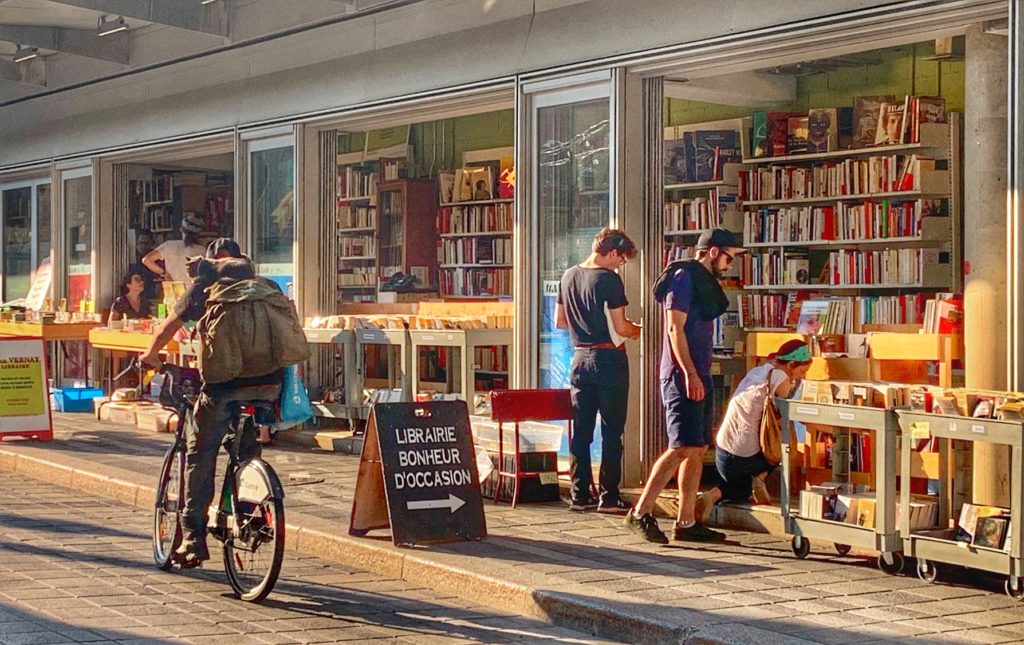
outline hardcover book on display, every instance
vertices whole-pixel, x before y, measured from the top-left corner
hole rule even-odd
[[[810,110],[808,114],[806,153],[820,153],[838,150],[839,133],[838,112],[836,108],[816,108]]]
[[[797,115],[795,116],[790,116],[787,121],[787,141],[786,154],[801,154],[807,152],[808,142],[808,115]]]
[[[878,145],[892,145],[904,143],[904,119],[906,112],[906,103],[882,103],[880,107],[874,143]]]
[[[752,118],[751,141],[751,154],[754,158],[769,156],[770,151],[768,145],[768,113],[761,111],[753,112]]]
[[[695,162],[695,181],[700,182],[719,181],[722,177],[722,170],[724,163],[741,162],[738,132],[731,130],[705,130],[695,132],[696,157]]]
[[[667,140],[664,144],[664,153],[665,157],[664,166],[664,184],[669,185],[683,183],[690,181],[687,174],[687,156],[686,143],[684,139],[679,139]]]
[[[853,145],[858,148],[871,146],[875,144],[876,134],[880,108],[883,103],[891,103],[896,100],[891,94],[882,96],[868,96],[856,97],[853,110]]]
[[[807,300],[801,303],[799,318],[797,324],[797,333],[813,335],[820,333],[828,313],[830,304],[830,300]]]

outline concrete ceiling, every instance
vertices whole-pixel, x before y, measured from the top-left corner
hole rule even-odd
[[[393,0],[217,0],[204,6],[200,0],[0,0],[0,103],[40,92],[84,84],[135,69],[151,67],[169,61],[202,55],[233,44],[244,43],[342,15],[356,15],[398,2]],[[104,17],[123,17],[128,26],[127,31],[103,37],[97,35],[97,24]],[[37,47],[39,58],[14,64],[13,55],[19,45]]]

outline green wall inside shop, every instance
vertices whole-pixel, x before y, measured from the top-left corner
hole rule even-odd
[[[409,142],[413,147],[412,174],[417,177],[436,176],[440,170],[450,170],[462,166],[462,154],[467,151],[514,146],[514,109],[497,111],[413,124],[411,128]],[[365,133],[357,132],[339,135],[339,154],[362,150],[365,142]]]
[[[947,111],[963,112],[964,106],[964,60],[936,61],[927,58],[934,56],[934,42],[928,41],[893,48],[863,52],[858,57],[877,60],[876,64],[843,68],[834,71],[797,77],[796,102],[770,107],[775,110],[805,112],[810,108],[852,106],[856,96],[892,94],[899,98],[909,94],[945,97]],[[755,108],[728,106],[670,98],[665,100],[665,125],[669,126],[749,116]]]

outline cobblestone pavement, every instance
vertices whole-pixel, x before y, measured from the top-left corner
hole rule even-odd
[[[406,643],[463,642],[514,642],[573,644],[591,642],[587,635],[483,608],[455,597],[438,598],[435,592],[400,581],[288,552],[276,591],[260,606],[233,600],[216,554],[211,567],[184,573],[164,573],[154,567],[150,553],[150,515],[142,510],[0,472],[0,643],[7,645],[84,642],[158,642],[309,643],[352,641],[389,641]]]
[[[489,539],[478,543],[455,543],[418,551],[416,556],[539,590],[552,590],[585,603],[596,599],[628,616],[642,616],[691,630],[705,639],[740,643],[862,643],[866,642],[965,643],[1024,642],[1024,604],[1009,599],[1002,591],[1003,579],[972,571],[941,570],[941,585],[920,582],[909,566],[904,574],[891,577],[879,571],[867,554],[839,557],[830,545],[815,541],[810,557],[797,561],[790,551],[788,540],[766,534],[729,531],[729,543],[717,545],[672,544],[662,547],[646,543],[624,530],[619,517],[566,512],[564,504],[528,504],[517,506],[485,504]],[[264,452],[284,481],[290,520],[299,513],[316,520],[312,528],[341,534],[347,526],[358,463],[357,457],[280,445]],[[36,457],[58,456],[90,461],[97,472],[130,471],[152,479],[170,437],[92,421],[87,415],[55,415],[55,442],[15,445],[11,449]]]

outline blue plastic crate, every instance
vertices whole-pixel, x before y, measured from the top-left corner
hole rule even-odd
[[[68,412],[93,412],[93,399],[104,395],[103,389],[95,388],[54,388],[51,393],[54,404],[55,411]]]

